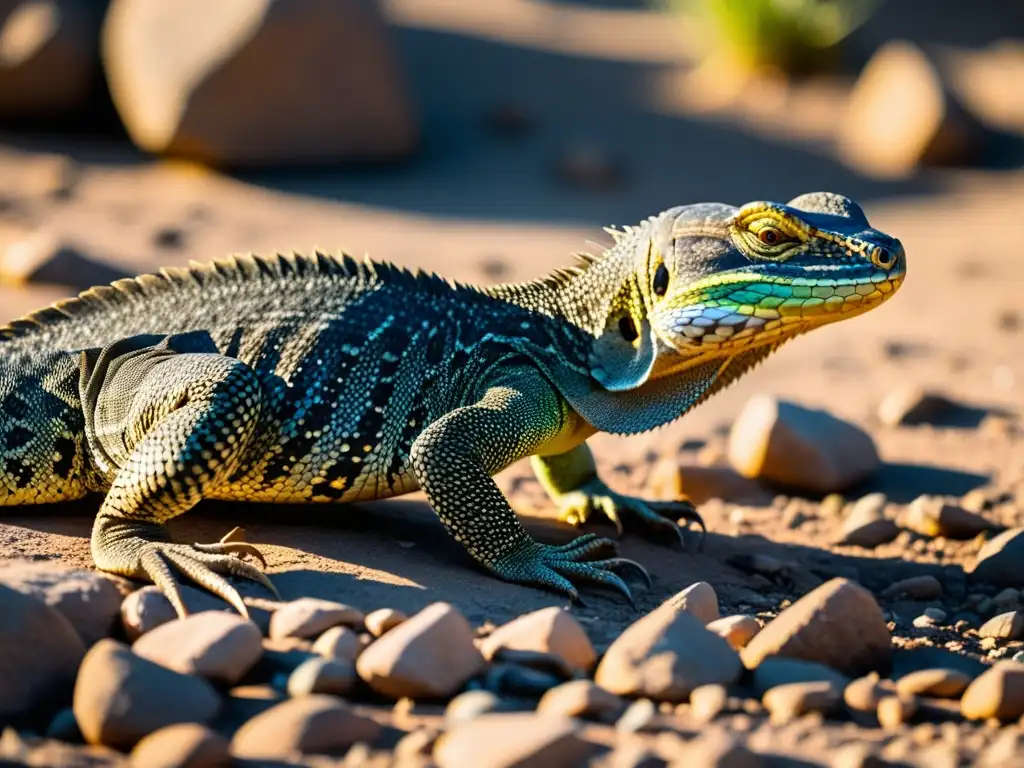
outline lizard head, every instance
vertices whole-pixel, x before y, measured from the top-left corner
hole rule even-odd
[[[858,204],[834,193],[810,193],[786,203],[752,202],[738,208],[720,204],[702,204],[671,209],[624,233],[612,232],[617,240],[614,250],[632,262],[606,313],[607,323],[596,341],[591,360],[592,374],[607,390],[632,390],[648,381],[719,361],[724,365],[738,358],[754,361],[753,350],[769,350],[795,336],[818,327],[864,313],[886,301],[900,287],[905,275],[905,253],[899,241],[871,227]]]

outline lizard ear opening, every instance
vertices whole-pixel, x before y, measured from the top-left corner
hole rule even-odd
[[[650,324],[646,318],[638,320],[628,314],[609,323],[602,335],[594,341],[589,360],[591,375],[605,390],[618,391],[635,389],[646,382],[655,363],[656,345]]]

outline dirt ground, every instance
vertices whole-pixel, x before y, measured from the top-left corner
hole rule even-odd
[[[424,117],[425,151],[417,160],[396,167],[267,172],[236,177],[141,157],[121,142],[12,135],[0,136],[0,223],[11,228],[42,228],[102,260],[134,273],[244,251],[343,247],[471,282],[528,279],[569,261],[569,252],[607,241],[599,226],[627,224],[671,205],[710,200],[784,199],[826,187],[861,199],[873,225],[903,240],[908,256],[908,279],[896,298],[876,311],[796,340],[736,385],[669,428],[630,438],[593,438],[603,476],[618,490],[643,494],[653,460],[668,456],[690,464],[724,441],[723,433],[750,395],[765,392],[830,411],[865,427],[875,439],[885,465],[848,499],[881,489],[898,506],[926,493],[960,497],[979,488],[994,502],[989,514],[1010,525],[1024,525],[1024,172],[1018,168],[929,171],[909,181],[882,182],[861,177],[835,160],[826,143],[842,113],[827,111],[835,92],[803,117],[787,117],[785,108],[759,118],[733,111],[695,113],[669,86],[654,100],[655,85],[674,82],[679,56],[661,19],[651,12],[554,6],[563,28],[524,13],[512,27],[453,4],[390,3],[403,55]],[[180,540],[213,540],[238,524],[264,549],[275,582],[286,599],[311,594],[367,609],[390,605],[410,613],[437,599],[453,602],[474,624],[503,621],[532,609],[565,602],[542,591],[501,583],[474,567],[418,494],[393,501],[328,509],[203,505],[173,526]],[[901,577],[935,572],[945,584],[961,583],[980,542],[932,546],[906,534],[875,550],[831,546],[843,520],[818,514],[817,500],[776,500],[760,508],[711,501],[702,507],[710,531],[703,551],[692,556],[626,537],[621,552],[646,566],[654,579],[651,590],[635,587],[641,611],[696,581],[711,582],[728,612],[768,614],[832,575],[852,576],[876,591]],[[90,565],[88,538],[95,500],[66,507],[5,510],[0,517],[0,558],[27,557]],[[968,417],[948,426],[883,427],[875,415],[885,395],[908,383],[936,390],[962,404]],[[533,533],[543,541],[566,541],[576,532],[559,522],[524,462],[498,478]],[[622,184],[601,193],[564,186],[551,171],[559,156],[577,146],[596,146],[625,169]],[[592,592],[574,612],[601,647],[639,614],[616,596]],[[759,582],[726,562],[735,554],[770,553],[796,565],[793,583]],[[68,294],[65,286],[0,287],[0,322]],[[533,133],[514,142],[494,137],[485,126],[487,111],[510,105],[523,108],[535,124]],[[45,193],[56,156],[70,158],[78,176],[69,194],[58,199]],[[930,635],[909,624],[925,605],[886,605],[906,640]],[[1024,120],[1006,108],[1001,128],[1024,137]],[[954,616],[965,598],[954,589],[940,604]],[[629,31],[618,37],[602,34],[603,25]],[[512,14],[522,4],[494,3]],[[778,127],[796,121],[785,139]]]

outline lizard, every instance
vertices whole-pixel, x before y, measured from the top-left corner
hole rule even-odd
[[[527,532],[491,476],[526,456],[563,519],[578,526],[597,513],[609,517],[619,529],[679,542],[683,526],[704,524],[690,502],[649,501],[616,493],[599,478],[587,439],[596,433],[638,434],[672,422],[744,374],[794,336],[875,308],[894,294],[905,278],[905,250],[897,239],[871,227],[858,203],[835,193],[817,192],[780,203],[759,200],[740,207],[713,202],[673,207],[632,227],[608,228],[613,244],[536,280],[480,287],[340,253],[240,255],[113,282],[52,305],[0,327],[0,506],[45,504],[103,493],[89,543],[97,569],[156,583],[180,615],[186,615],[178,581],[184,576],[248,614],[231,577],[256,580],[277,594],[261,567],[259,549],[242,540],[189,544],[172,542],[165,524],[207,499],[261,502],[349,502],[383,498],[422,489],[444,526],[479,564],[506,581],[537,586],[578,599],[582,585],[614,588],[633,600],[623,570],[643,567],[618,555],[616,540],[589,532],[560,545],[537,542]]]

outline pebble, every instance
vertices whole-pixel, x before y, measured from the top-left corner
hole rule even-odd
[[[728,467],[716,467],[681,465],[674,459],[663,459],[654,466],[647,481],[648,494],[652,499],[679,500],[685,499],[698,506],[712,499],[720,499],[731,503],[755,506],[766,506],[772,502],[772,495],[756,482],[744,477]]]
[[[888,427],[934,424],[955,409],[958,405],[938,392],[928,391],[912,384],[893,389],[881,402],[878,409],[878,419]]]
[[[275,611],[270,619],[269,634],[270,639],[278,639],[287,637],[304,638],[316,637],[331,627],[342,625],[357,629],[364,625],[364,614],[357,609],[347,605],[317,598],[305,597],[284,604]]]
[[[1007,587],[1001,591],[992,598],[992,603],[995,610],[1000,613],[1013,611],[1020,608],[1021,603],[1020,598],[1021,594],[1020,591],[1011,587]]]
[[[437,740],[432,755],[439,768],[512,768],[529,765],[533,768],[554,768],[583,764],[600,750],[598,746],[583,739],[576,723],[566,718],[538,716],[532,713],[499,713],[486,714],[450,729]]]
[[[312,646],[312,651],[328,659],[355,661],[363,647],[358,634],[349,627],[337,626],[329,629],[319,636]]]
[[[312,658],[299,665],[287,678],[286,690],[289,696],[296,697],[316,693],[344,696],[350,693],[356,684],[357,678],[354,662],[350,660],[340,660],[321,658]]]
[[[163,624],[139,638],[131,649],[137,655],[183,674],[199,675],[211,681],[231,685],[237,683],[256,664],[263,652],[261,632],[254,623],[238,615],[219,611],[209,611],[195,614]]]
[[[1002,530],[1001,526],[974,512],[970,511],[939,496],[923,495],[913,500],[901,514],[898,519],[899,526],[931,538],[941,537],[958,540],[970,540],[984,532]]]
[[[61,613],[36,598],[0,583],[0,708],[0,720],[29,712],[51,697],[70,689],[81,661],[86,652],[84,644],[68,619]]]
[[[707,630],[694,614],[670,604],[664,604],[627,628],[609,647],[596,671],[595,683],[618,695],[648,697],[658,701],[685,702],[694,688],[711,683],[730,684],[739,677],[742,668],[738,654],[719,636]]]
[[[817,681],[814,682],[793,683],[777,686],[767,691],[762,698],[762,703],[771,715],[771,723],[778,725],[787,724],[794,719],[810,712],[829,713],[836,709],[842,699],[841,690],[830,681]]]
[[[122,599],[122,589],[131,588],[122,583],[92,570],[74,569],[52,562],[13,561],[0,566],[0,583],[39,600],[62,614],[71,624],[87,647],[110,634],[117,620]]]
[[[207,681],[202,678],[178,673],[134,654],[127,646],[110,639],[103,639],[91,647],[82,662],[75,685],[73,707],[76,719],[86,741],[91,744],[101,744],[123,750],[131,749],[141,738],[162,727],[185,722],[208,724],[218,713],[221,703],[218,694]]]
[[[664,602],[658,610],[687,611],[697,617],[705,625],[720,618],[718,598],[714,588],[706,582],[697,582],[684,589]]]
[[[871,593],[858,584],[843,578],[835,578],[817,588],[787,608],[761,630],[741,652],[744,663],[748,668],[756,667],[763,659],[774,655],[819,662],[849,676],[858,676],[877,669],[886,669],[891,661],[892,650],[889,631],[881,610]]]
[[[759,395],[748,401],[732,427],[729,438],[728,458],[734,469],[745,477],[773,482],[796,489],[824,494],[843,491],[874,473],[881,463],[871,436],[861,429],[824,411],[811,409],[767,395]]]
[[[403,622],[408,618],[404,613],[398,610],[389,608],[381,608],[366,615],[365,620],[365,625],[367,630],[373,637],[378,638]]]
[[[121,623],[128,641],[133,642],[156,627],[179,618],[175,610],[161,590],[153,585],[147,585],[126,596],[120,605]],[[184,604],[190,615],[211,611],[219,611],[237,615],[233,607],[211,593],[182,584],[179,588]],[[262,606],[277,606],[273,601],[260,601],[258,606],[243,593],[243,599],[247,604],[251,620],[255,622],[263,634],[268,630],[271,613]]]
[[[979,635],[984,638],[993,638],[1005,640],[1017,640],[1024,639],[1024,611],[1017,610],[1000,614],[985,622],[979,630]]]
[[[912,672],[900,678],[896,684],[898,692],[902,695],[910,695],[944,698],[955,698],[960,696],[970,684],[972,679],[969,675],[957,670],[945,668],[933,668]]]
[[[228,741],[221,735],[202,725],[194,723],[182,723],[164,727],[144,737],[131,752],[131,768],[218,768],[232,764]]]
[[[1011,661],[1000,661],[979,676],[967,687],[961,699],[961,713],[969,720],[981,720],[992,718],[1003,720],[1015,719],[1024,715],[1024,665]]]
[[[1013,528],[999,534],[986,543],[978,554],[972,570],[968,570],[972,581],[1000,586],[1019,587],[1024,581],[1024,528]]]
[[[487,664],[473,642],[473,630],[460,612],[448,603],[438,602],[427,607],[374,642],[362,652],[356,663],[358,675],[380,694],[394,698],[438,698],[453,695],[469,679],[481,671]]]
[[[911,719],[917,710],[918,705],[915,697],[903,695],[891,695],[884,698],[878,702],[877,713],[877,718],[882,727],[888,729],[897,729]]]
[[[568,611],[560,607],[552,606],[523,615],[498,628],[482,641],[480,649],[486,659],[491,660],[502,650],[529,651],[553,655],[563,660],[571,669],[589,673],[596,661],[597,655],[585,630]]]
[[[733,649],[738,651],[747,645],[750,641],[761,629],[761,624],[753,616],[737,615],[715,620],[707,624],[707,628],[725,639]]]
[[[943,590],[941,584],[935,576],[929,575],[921,575],[900,580],[891,584],[882,592],[882,596],[887,599],[903,598],[920,601],[932,600],[941,597]]]
[[[615,726],[616,731],[620,733],[635,733],[648,729],[657,715],[657,709],[654,703],[650,699],[641,698],[632,702],[617,720]]]
[[[767,690],[784,684],[827,681],[832,683],[840,690],[844,689],[850,681],[848,677],[823,664],[775,656],[762,659],[758,666],[751,671],[751,685],[757,695],[762,696]]]
[[[691,713],[698,720],[705,723],[713,720],[728,706],[728,692],[725,686],[713,684],[700,686],[691,692],[690,699]]]
[[[553,688],[543,695],[537,706],[537,715],[559,716],[590,719],[605,722],[614,722],[622,713],[626,705],[623,699],[588,680],[573,680]]]
[[[380,731],[380,725],[372,719],[358,714],[342,700],[332,696],[321,694],[311,694],[279,703],[246,722],[234,735],[231,742],[232,755],[236,758],[254,760],[290,760],[298,753],[310,753],[330,755],[342,755],[354,744],[359,742],[374,743]]]
[[[500,696],[489,690],[474,690],[460,693],[451,700],[446,707],[444,712],[446,726],[450,728],[458,724],[467,722],[481,715],[501,711],[508,708]]]
[[[885,517],[886,495],[881,493],[872,493],[861,498],[855,502],[843,524],[840,537],[836,543],[840,545],[873,548],[892,541],[900,533],[895,521]]]
[[[887,696],[893,695],[892,689],[883,685],[877,673],[871,673],[865,676],[852,681],[843,689],[843,700],[850,709],[862,713],[876,713],[879,702]]]

